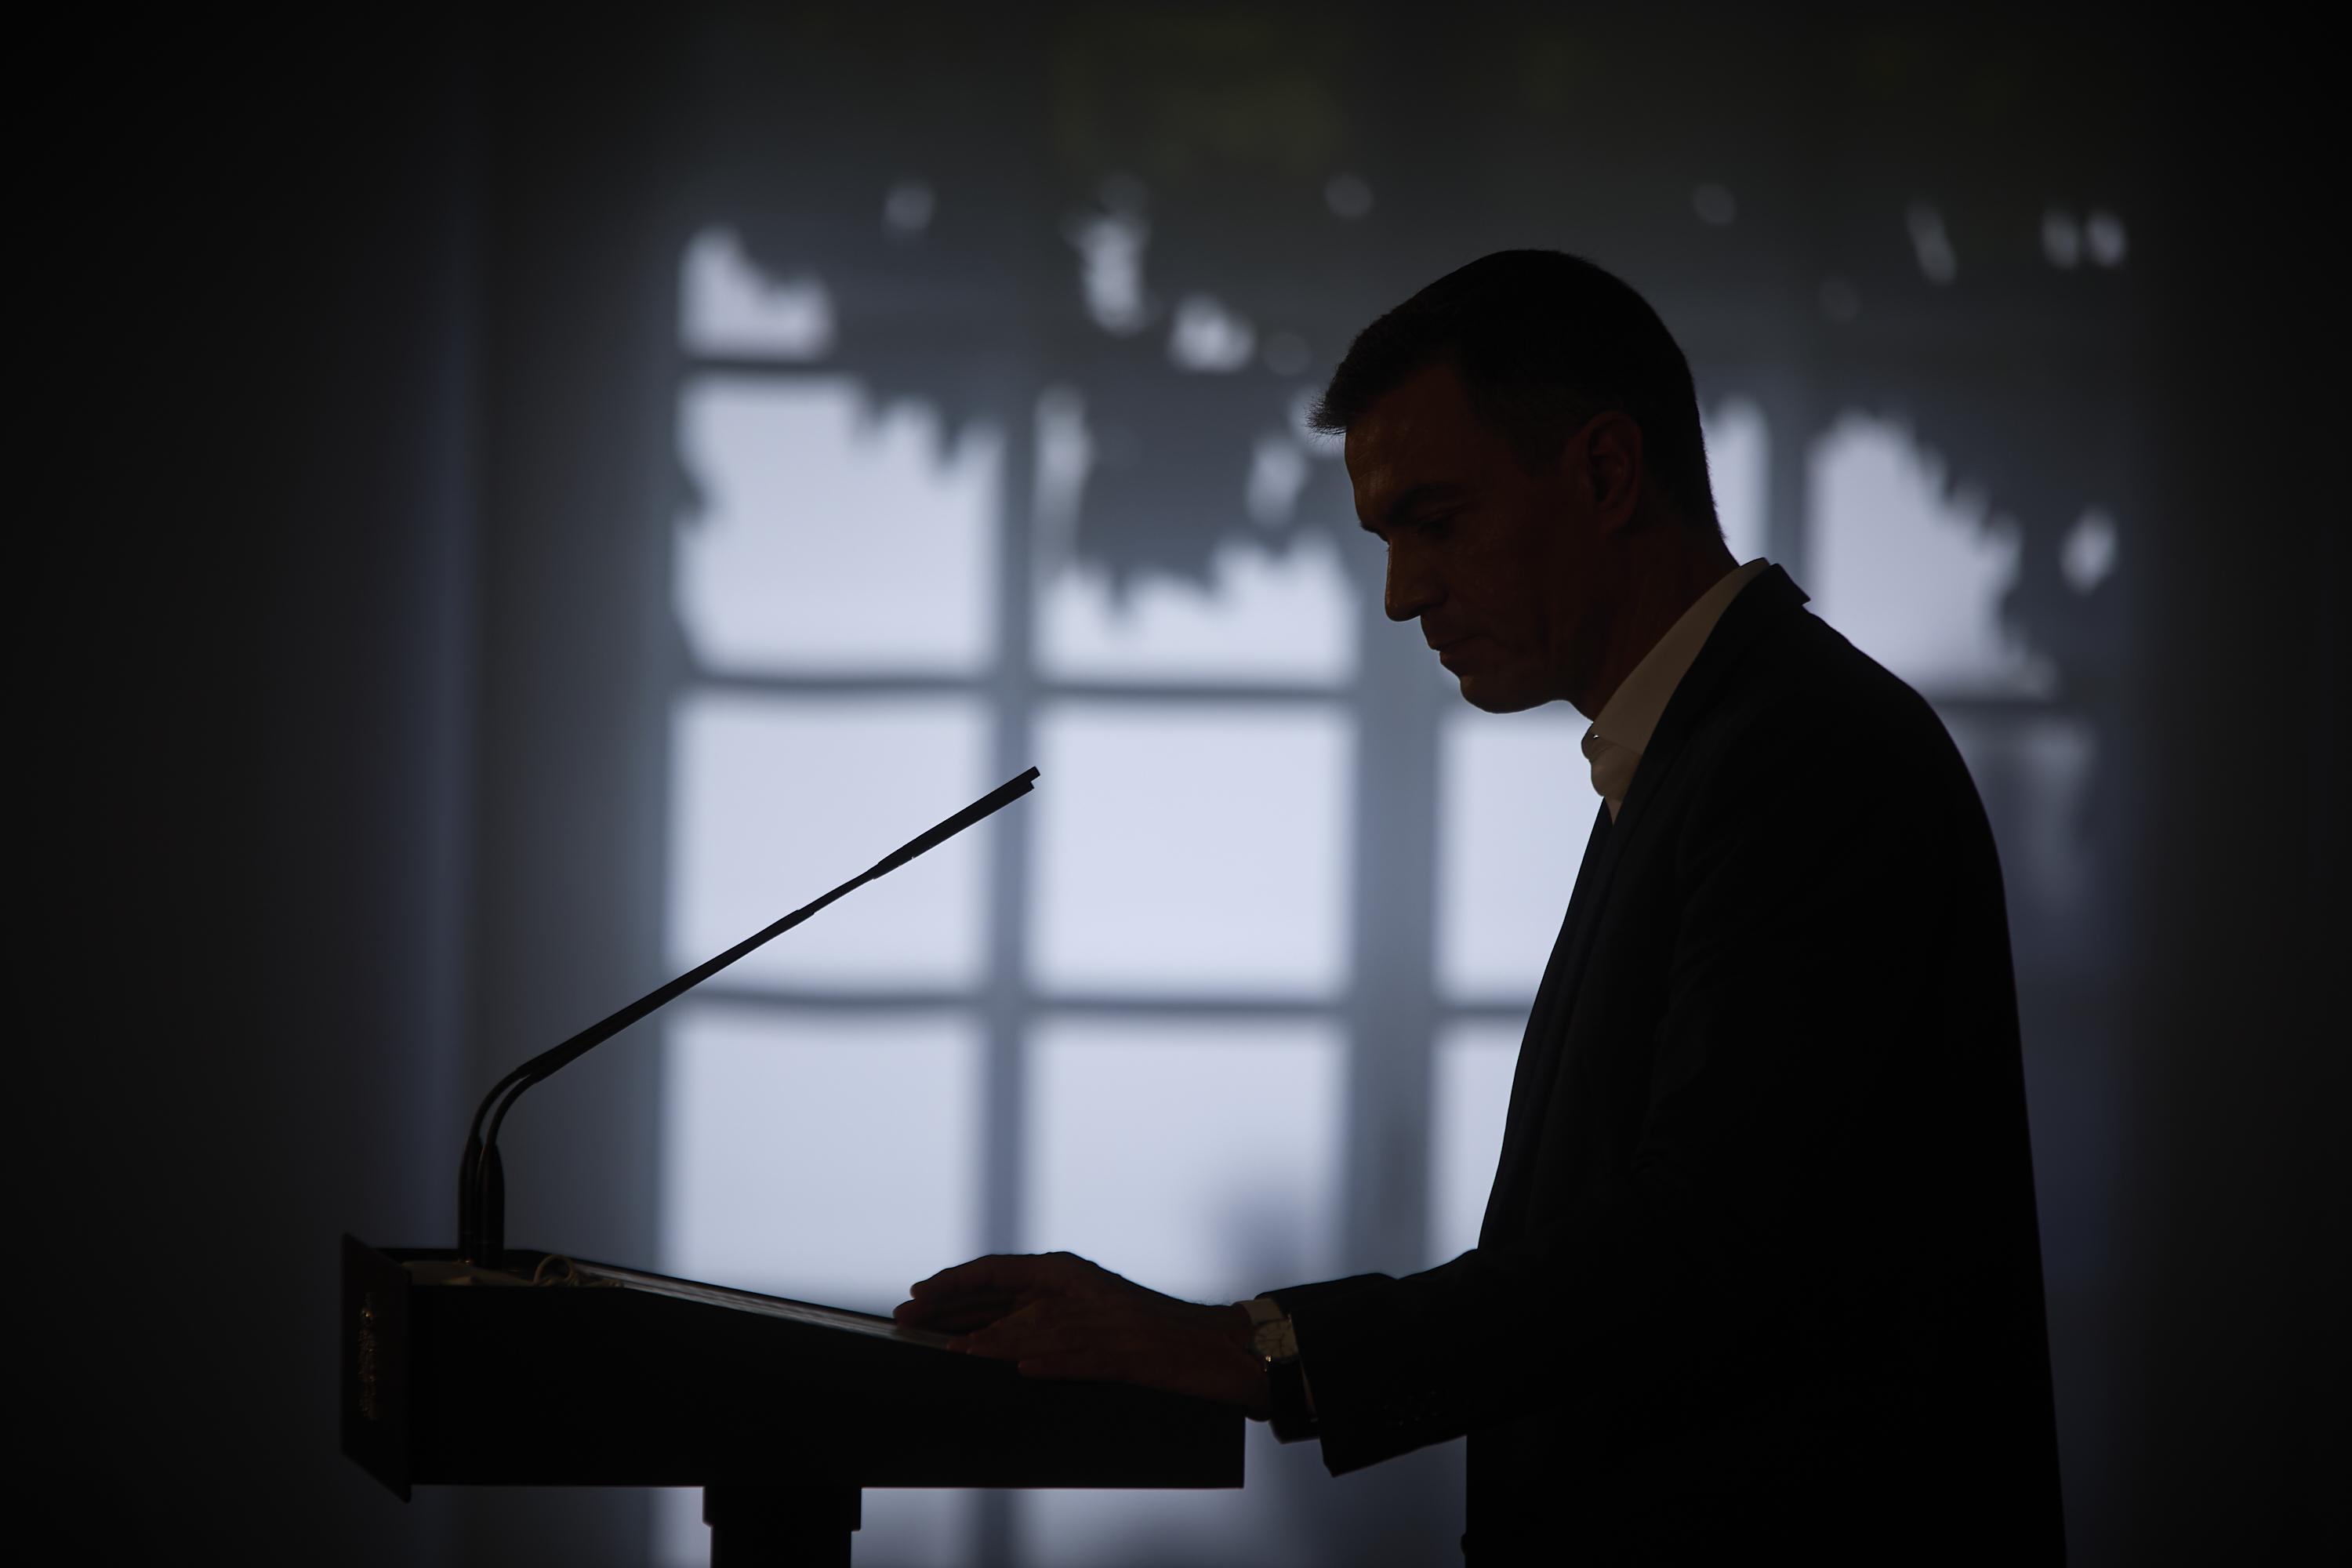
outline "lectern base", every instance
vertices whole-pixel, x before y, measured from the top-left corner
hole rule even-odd
[[[855,1488],[800,1488],[735,1484],[709,1486],[704,1489],[704,1521],[711,1528],[711,1568],[850,1568],[852,1536],[861,1524],[861,1495]]]

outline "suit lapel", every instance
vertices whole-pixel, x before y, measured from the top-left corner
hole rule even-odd
[[[1667,703],[1612,826],[1603,805],[1594,825],[1569,908],[1537,996],[1517,1064],[1500,1157],[1481,1237],[1482,1245],[1515,1235],[1531,1194],[1538,1147],[1563,1057],[1567,1030],[1594,940],[1609,911],[1609,895],[1616,868],[1644,824],[1649,804],[1664,789],[1699,715],[1710,707],[1725,676],[1759,633],[1799,609],[1810,598],[1775,564],[1748,585],[1726,609]]]

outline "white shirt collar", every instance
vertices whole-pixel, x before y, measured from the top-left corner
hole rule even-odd
[[[1717,621],[1738,594],[1770,563],[1759,556],[1727,573],[1691,605],[1631,671],[1594,719],[1584,738],[1583,750],[1591,765],[1594,788],[1610,804],[1612,818],[1633,771],[1676,687],[1695,660]]]

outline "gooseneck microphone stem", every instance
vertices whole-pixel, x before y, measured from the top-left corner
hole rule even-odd
[[[504,1254],[503,1175],[496,1142],[506,1116],[528,1088],[550,1077],[582,1056],[858,887],[887,874],[1030,791],[1039,773],[1034,766],[891,853],[863,873],[509,1072],[488,1093],[475,1113],[461,1162],[458,1252],[463,1261],[483,1267],[499,1268]]]

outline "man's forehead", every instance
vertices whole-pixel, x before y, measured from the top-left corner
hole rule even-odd
[[[1460,490],[1473,482],[1489,458],[1487,433],[1475,421],[1457,378],[1448,366],[1432,366],[1419,372],[1384,396],[1348,430],[1343,454],[1361,521],[1367,528],[1382,526],[1389,514],[1442,490]]]

